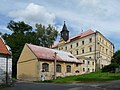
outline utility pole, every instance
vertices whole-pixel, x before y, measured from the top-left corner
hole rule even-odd
[[[53,53],[55,54],[54,66],[54,79],[56,79],[56,58],[57,52]]]

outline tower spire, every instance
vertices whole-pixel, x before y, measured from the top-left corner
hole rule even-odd
[[[68,31],[64,20],[64,24],[62,30],[63,31]]]
[[[66,26],[65,22],[64,20],[64,24],[61,32],[60,31],[61,34],[61,36],[65,42],[66,41],[69,39],[69,32]]]

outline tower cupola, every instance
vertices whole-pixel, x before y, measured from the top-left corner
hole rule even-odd
[[[69,38],[69,32],[66,26],[65,22],[64,20],[64,24],[61,32],[60,31],[61,35],[61,39],[62,37],[64,41],[67,41]]]

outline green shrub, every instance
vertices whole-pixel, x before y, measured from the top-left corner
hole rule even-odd
[[[111,64],[104,67],[103,66],[102,72],[115,72],[115,69],[120,67],[119,66],[117,63],[111,63]]]

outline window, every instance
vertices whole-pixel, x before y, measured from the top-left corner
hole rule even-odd
[[[85,60],[83,60],[83,64],[85,64]]]
[[[102,69],[104,67],[103,63],[102,65]]]
[[[82,45],[84,45],[84,41],[82,41]]]
[[[94,62],[92,62],[92,65],[94,65]]]
[[[88,73],[90,70],[90,68],[88,68]]]
[[[78,49],[76,52],[77,56],[78,54]]]
[[[101,39],[100,37],[100,41],[101,43]]]
[[[78,47],[78,43],[76,43],[76,47]]]
[[[92,42],[92,38],[90,38],[89,41],[90,44]]]
[[[104,44],[104,40],[102,40],[103,45]]]
[[[92,52],[92,47],[91,48],[90,46],[89,51]]]
[[[106,49],[106,55],[108,53],[108,49]]]
[[[83,68],[83,72],[85,72],[85,68]]]
[[[75,58],[73,56],[69,55],[68,56],[68,57],[73,58]]]
[[[71,66],[69,65],[68,64],[66,68],[67,72],[67,73],[71,72]]]
[[[45,63],[43,63],[42,66],[42,71],[44,72],[48,72],[49,70],[49,64]]]
[[[89,57],[90,59],[92,58],[90,57]]]
[[[90,61],[88,61],[88,66],[90,63]]]
[[[92,69],[92,72],[94,72],[94,69]]]
[[[84,53],[84,49],[82,49],[82,53]]]
[[[71,47],[72,49],[72,44]]]
[[[58,64],[56,66],[56,72],[61,72],[61,66],[62,65]]]
[[[78,69],[77,71],[76,69],[75,73],[79,73]]]
[[[67,46],[66,45],[65,50],[67,50]]]
[[[80,65],[77,63],[76,66],[77,67]]]

